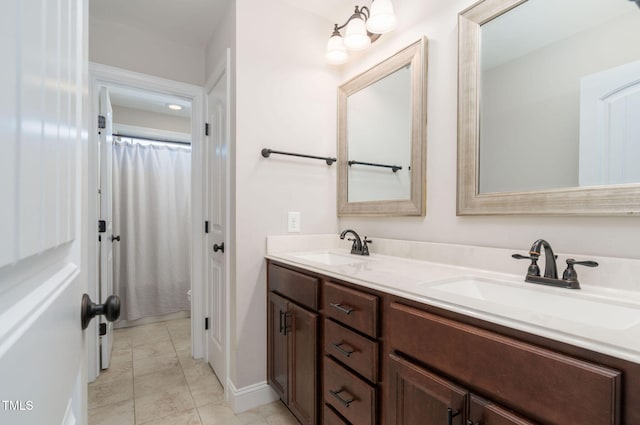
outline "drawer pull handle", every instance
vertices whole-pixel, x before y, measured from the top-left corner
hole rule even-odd
[[[279,333],[283,334],[286,336],[287,335],[287,331],[290,330],[287,323],[287,319],[291,317],[291,313],[285,312],[284,313],[281,309],[279,313],[280,314],[279,319]]]
[[[343,306],[342,304],[338,303],[330,303],[329,305],[334,308],[348,315],[350,315],[354,310],[354,309],[348,306]]]
[[[459,410],[455,412],[450,408],[447,408],[447,425],[453,425],[453,418],[461,414],[461,410]]]
[[[340,352],[347,357],[348,357],[355,352],[354,348],[345,343],[333,343],[332,345]],[[347,349],[343,348],[343,346],[349,347]]]
[[[343,405],[348,408],[353,401],[354,401],[354,397],[343,389],[337,391],[329,390],[330,394],[334,397]],[[342,398],[341,393],[345,393],[349,396],[348,399],[346,399]]]

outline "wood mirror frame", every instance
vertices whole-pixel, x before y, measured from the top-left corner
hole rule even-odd
[[[479,169],[480,73],[481,65],[480,38],[482,25],[518,6],[528,0],[482,0],[459,14],[459,63],[458,86],[458,152],[457,215],[635,215],[640,213],[640,184],[632,184],[580,187],[525,192],[479,193]]]
[[[338,149],[337,210],[338,216],[424,216],[426,212],[426,110],[427,38],[422,39],[405,48],[391,57],[345,83],[338,88]],[[347,102],[350,95],[361,90],[382,79],[407,65],[411,66],[411,144],[411,155],[410,198],[405,200],[393,200],[354,202],[348,202],[348,163]]]

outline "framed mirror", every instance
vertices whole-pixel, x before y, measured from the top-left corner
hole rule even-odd
[[[426,211],[426,85],[427,41],[423,38],[379,64],[341,85],[338,90],[338,216],[424,216]]]
[[[640,8],[635,2],[626,0],[483,0],[459,14],[458,167],[458,215],[523,214],[576,215],[630,215],[640,213],[640,59]]]

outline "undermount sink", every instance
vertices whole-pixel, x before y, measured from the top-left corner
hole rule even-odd
[[[367,261],[354,255],[344,255],[327,252],[322,253],[298,254],[293,256],[299,259],[323,264],[328,265],[340,265],[355,264]]]
[[[469,276],[436,282],[424,283],[420,285],[426,295],[436,291],[452,296],[465,298],[493,304],[499,304],[540,316],[565,320],[596,327],[614,330],[626,329],[640,324],[640,311],[636,308],[597,298],[590,298],[574,290],[555,288],[551,290],[540,290],[536,288],[526,286],[531,284],[519,284]]]

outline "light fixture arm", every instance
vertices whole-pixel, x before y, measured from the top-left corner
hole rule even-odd
[[[370,15],[370,9],[366,6],[357,6],[356,4],[354,12],[344,24],[340,25],[334,23],[334,28],[332,36],[336,35],[341,36],[340,30],[346,28],[350,21],[355,18],[361,18],[365,22],[369,19]],[[372,43],[376,41],[380,36],[382,34],[376,34],[372,33],[367,30],[367,34],[371,40]]]
[[[348,58],[347,49],[354,51],[359,51],[365,49],[379,38],[381,34],[385,33],[394,29],[396,21],[391,0],[372,0],[371,7],[363,6],[355,6],[352,15],[342,25],[336,23],[327,44],[326,57],[328,63],[334,65],[340,65],[346,63]],[[344,30],[345,37],[340,33]]]

